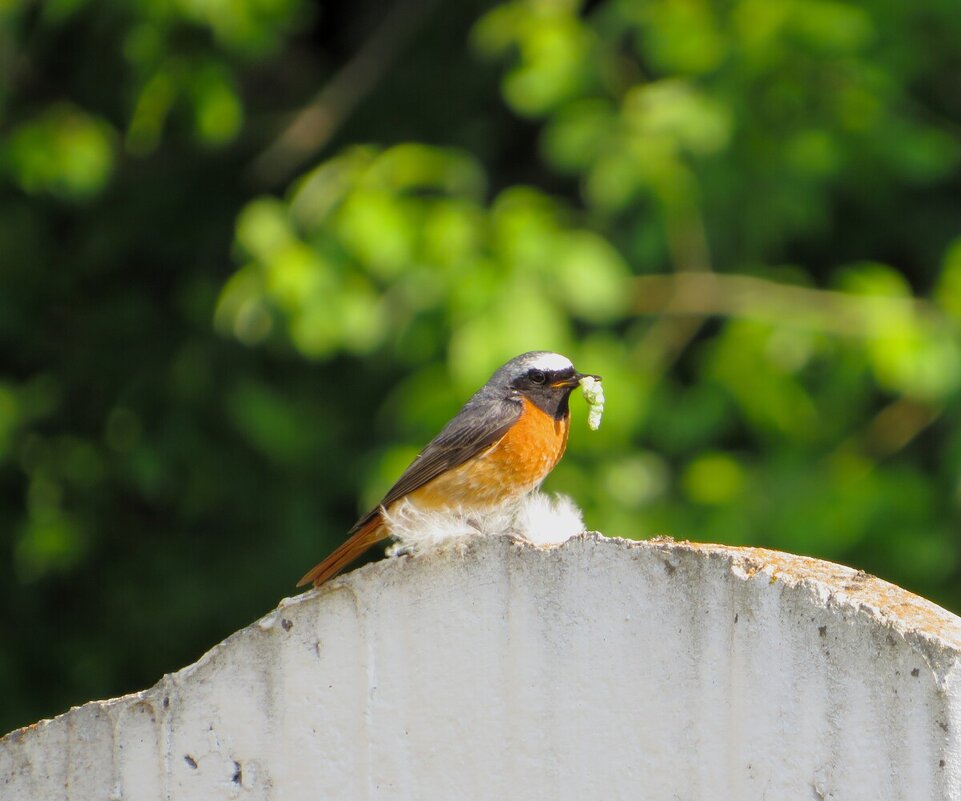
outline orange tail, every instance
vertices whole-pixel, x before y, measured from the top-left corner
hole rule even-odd
[[[303,586],[310,583],[317,587],[334,577],[352,562],[378,542],[387,538],[388,534],[382,522],[380,514],[375,514],[372,518],[342,544],[330,555],[312,569],[298,582],[297,587]]]

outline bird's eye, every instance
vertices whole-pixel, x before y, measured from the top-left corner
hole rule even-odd
[[[542,384],[546,381],[546,376],[544,372],[540,370],[536,369],[529,370],[528,376],[531,382],[535,384]]]

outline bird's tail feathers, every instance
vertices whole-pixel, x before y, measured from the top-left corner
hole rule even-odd
[[[331,554],[302,577],[298,583],[298,587],[312,583],[316,588],[338,574],[352,562],[380,541],[387,538],[388,534],[379,512],[363,525]]]

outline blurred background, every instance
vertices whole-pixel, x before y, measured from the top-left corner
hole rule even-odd
[[[860,567],[960,612],[961,426],[961,10],[955,0],[599,0],[320,2],[296,0],[0,0],[0,732],[64,711],[70,705],[147,687],[277,604],[380,495],[412,457],[503,360],[529,349],[557,349],[604,378],[608,404],[601,430],[590,433],[578,394],[568,455],[544,487],[576,498],[590,528],[633,539],[658,535],[787,549]]]

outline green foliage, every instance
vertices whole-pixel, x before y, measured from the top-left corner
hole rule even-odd
[[[8,164],[11,177],[29,195],[45,193],[67,200],[79,200],[99,193],[108,179],[113,166],[112,130],[109,125],[67,104],[49,106],[38,118],[26,121],[17,126],[6,141],[4,161]]]
[[[619,536],[669,535],[787,549],[853,564],[961,611],[961,222],[961,109],[954,81],[961,17],[948,2],[854,4],[824,0],[607,0],[589,5],[539,0],[445,4],[374,33],[384,11],[369,0],[344,11],[299,0],[185,0],[179,3],[55,0],[39,4],[0,2],[0,600],[8,640],[0,656],[1,729],[149,684],[276,603],[311,564],[325,554],[496,365],[523,350],[550,347],[603,376],[608,400],[601,430],[588,432],[584,405],[575,400],[570,451],[544,488],[573,495],[591,527]],[[279,151],[297,174],[263,172],[262,156]]]

